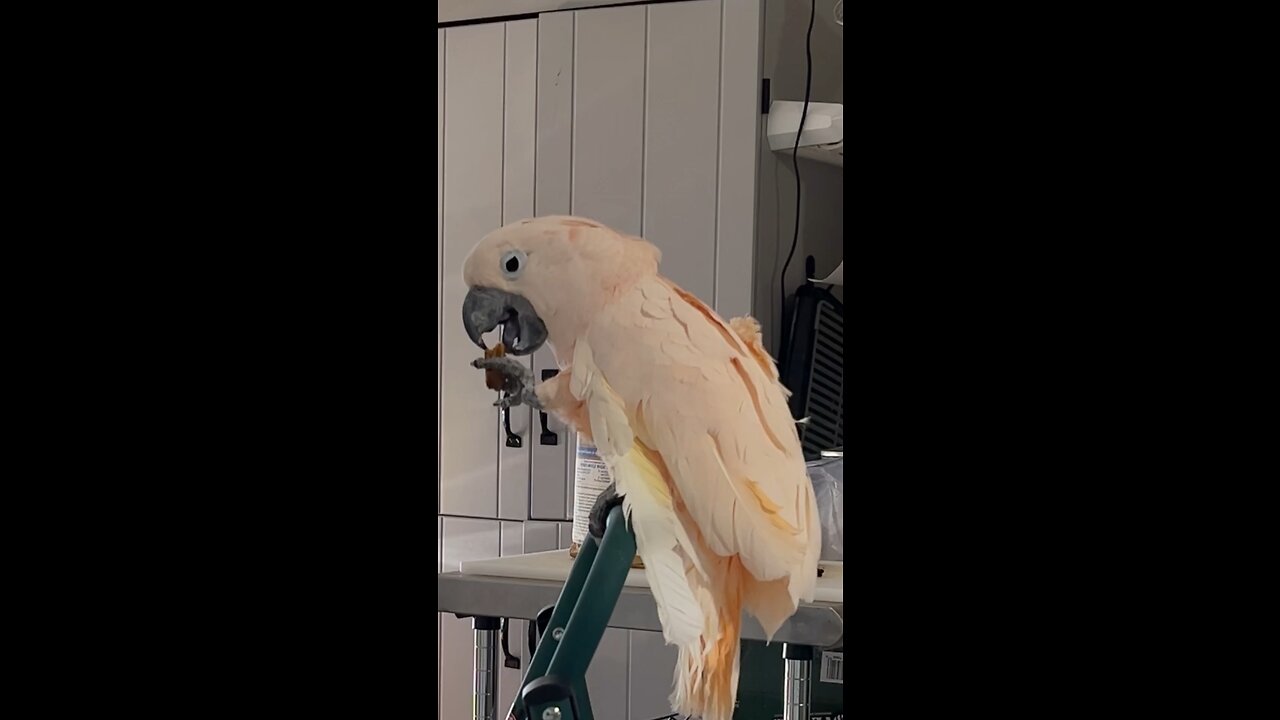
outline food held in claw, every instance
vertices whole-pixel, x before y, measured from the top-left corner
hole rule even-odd
[[[504,388],[504,375],[500,370],[488,369],[485,372],[485,382],[488,389],[500,391]],[[505,355],[505,347],[503,343],[499,342],[494,348],[484,350],[484,358],[501,357]]]

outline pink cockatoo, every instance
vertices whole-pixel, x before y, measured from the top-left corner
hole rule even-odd
[[[758,323],[747,317],[726,322],[699,300],[659,274],[660,251],[651,244],[583,218],[555,216],[523,220],[484,237],[465,262],[464,278],[470,290],[463,306],[464,324],[471,340],[483,349],[482,335],[501,325],[506,352],[524,356],[548,341],[560,367],[558,376],[534,386],[528,370],[510,356],[476,360],[474,366],[504,372],[508,391],[500,405],[523,403],[556,414],[593,442],[607,465],[633,530],[667,643],[679,647],[672,709],[708,720],[731,720],[738,682],[741,613],[744,609],[758,619],[769,638],[815,590],[820,541],[819,515],[796,429],[774,362],[763,348]]]

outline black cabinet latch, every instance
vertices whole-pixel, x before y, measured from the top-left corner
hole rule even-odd
[[[539,413],[541,427],[540,444],[552,446],[558,445],[558,436],[549,430],[548,425],[548,417],[546,412]],[[544,382],[558,375],[558,369],[542,370],[541,378]]]

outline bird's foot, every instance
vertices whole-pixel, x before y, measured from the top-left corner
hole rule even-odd
[[[541,410],[541,404],[535,393],[533,374],[523,362],[510,356],[478,358],[471,363],[473,367],[485,370],[493,370],[503,374],[503,395],[493,405],[504,408],[523,404]]]
[[[602,538],[605,530],[608,517],[612,508],[621,506],[624,498],[616,493],[616,487],[615,483],[610,483],[596,499],[589,516],[589,524],[588,528],[591,535],[598,539]]]

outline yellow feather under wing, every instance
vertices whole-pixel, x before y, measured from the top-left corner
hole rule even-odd
[[[661,471],[636,446],[611,465],[618,493],[623,496],[624,509],[636,537],[637,550],[645,565],[645,572],[654,597],[666,642],[681,647],[696,647],[703,632],[704,620],[702,607],[695,597],[686,573],[686,554],[681,542],[682,531],[673,505],[670,487]]]

